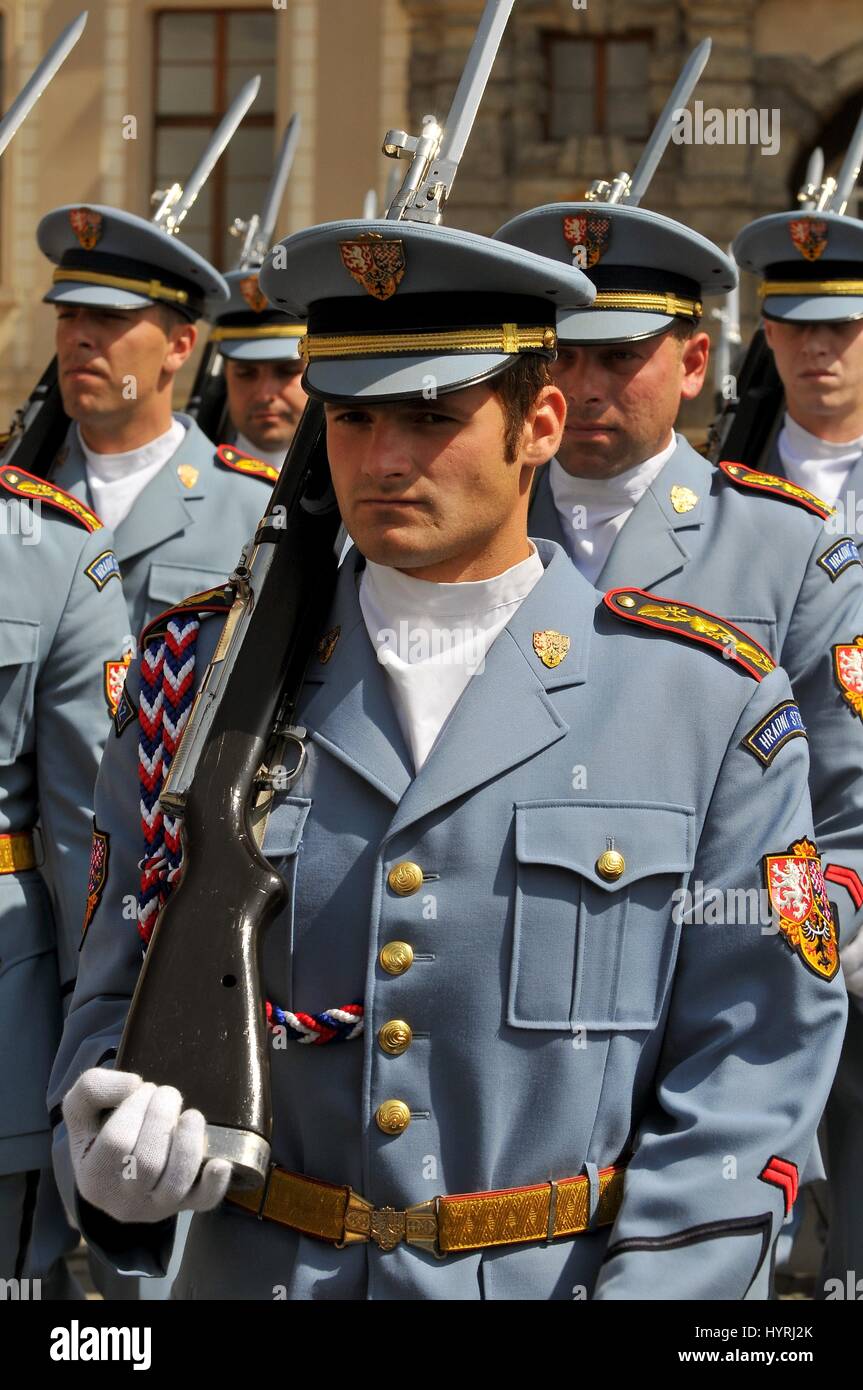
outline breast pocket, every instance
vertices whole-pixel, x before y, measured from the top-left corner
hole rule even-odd
[[[36,677],[37,673],[40,624],[36,621],[1,618],[0,623],[0,765],[9,765],[21,754],[27,723],[32,719]]]
[[[675,921],[673,892],[681,886],[694,861],[695,813],[691,808],[643,802],[534,802],[516,803],[515,848],[517,862],[513,939],[507,1021],[511,1026],[532,1029],[650,1030],[659,1020],[676,951],[679,928]],[[604,877],[597,864],[610,845],[622,857],[623,871],[615,880]]]
[[[177,564],[155,563],[150,566],[147,589],[148,603],[146,621],[150,620],[164,610],[191,595],[224,584],[231,568],[239,556],[226,557],[226,568],[219,570]]]

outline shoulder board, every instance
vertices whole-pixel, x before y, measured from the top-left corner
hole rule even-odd
[[[617,617],[710,647],[738,665],[757,681],[772,672],[776,665],[769,653],[744,630],[708,611],[635,588],[626,587],[609,590],[604,596],[603,602]]]
[[[719,461],[718,466],[729,479],[738,486],[777,497],[788,502],[795,503],[824,519],[832,515],[835,509],[814,494],[798,486],[786,478],[750,468],[740,463]]]
[[[142,630],[140,645],[142,649],[149,641],[165,636],[169,620],[177,616],[199,619],[214,614],[227,614],[233,605],[234,595],[228,587],[224,586],[200,592],[191,596],[172,606],[158,615]]]
[[[256,477],[273,484],[278,480],[279,471],[271,465],[246,454],[228,445],[220,445],[216,452],[216,459],[224,466],[236,472]]]
[[[61,511],[84,527],[90,533],[103,529],[103,523],[95,513],[76,497],[66,492],[50,482],[29,473],[11,464],[0,467],[0,484],[10,493],[21,498],[43,502]]]

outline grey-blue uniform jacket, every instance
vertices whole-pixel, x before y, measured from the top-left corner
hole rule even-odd
[[[141,491],[127,516],[117,527],[114,540],[133,631],[136,635],[158,614],[187,595],[223,583],[240,558],[242,549],[252,536],[266,507],[272,483],[251,474],[243,476],[220,461],[213,444],[190,417],[179,413],[175,416],[186,428],[186,436],[171,459]],[[91,506],[95,505],[87,483],[85,459],[73,424],[52,476],[57,484]]]
[[[842,548],[842,532],[795,503],[740,486],[705,460],[678,434],[677,448],[625,522],[596,581],[600,589],[627,583],[707,608],[749,631],[787,671],[809,737],[812,799],[817,844],[824,860],[830,894],[837,908],[842,941],[849,942],[863,926],[863,910],[853,875],[863,875],[863,721],[844,696],[835,672],[834,646],[853,643],[863,632],[863,567]],[[563,530],[546,471],[541,477],[530,511],[530,532],[564,544]],[[674,487],[689,489],[698,500],[686,510],[676,512],[671,495]],[[827,557],[838,557],[830,568]]]
[[[734,660],[614,616],[557,545],[536,543],[546,571],[492,645],[417,776],[359,607],[357,550],[343,562],[328,626],[332,655],[311,662],[297,717],[309,732],[307,766],[289,792],[279,794],[265,834],[265,853],[295,891],[294,909],[278,916],[263,940],[263,977],[267,1000],[287,1010],[314,1012],[365,999],[364,1036],[341,1045],[273,1047],[274,1159],[282,1167],[354,1188],[379,1206],[403,1207],[434,1196],[513,1187],[597,1170],[631,1154],[617,1224],[565,1240],[436,1257],[415,1248],[333,1247],[225,1204],[193,1219],[174,1298],[741,1298],[764,1287],[769,1251],[786,1212],[783,1193],[766,1174],[776,1158],[799,1167],[809,1152],[838,1058],[847,1005],[840,971],[828,979],[810,969],[784,936],[734,908],[725,920],[680,925],[689,904],[674,893],[701,881],[730,896],[761,887],[761,860],[812,835],[806,739],[797,736],[765,768],[741,742],[791,691],[782,670],[754,679]],[[141,962],[138,936],[119,910],[123,895],[135,891],[140,853],[135,725],[105,752],[97,790],[97,818],[110,837],[109,879],[92,921],[49,1096],[54,1108],[85,1068],[108,1062],[116,1048]],[[86,1238],[120,1268],[163,1273],[175,1223],[125,1226],[78,1202]],[[379,1104],[400,1097],[413,1115],[403,1134],[387,1138],[374,1123]],[[390,869],[407,859],[431,877],[416,894],[398,897],[387,885]],[[67,1203],[77,1202],[63,1121],[56,1130],[55,1167]],[[408,1021],[414,1041],[400,1056],[388,1055],[377,1038],[384,1022]],[[414,963],[398,977],[381,970],[379,951],[395,940],[411,943]],[[548,631],[569,637],[569,651],[556,667],[543,664],[533,638]],[[608,883],[596,869],[610,839],[627,864],[622,878]],[[217,619],[202,624],[196,679],[200,678],[223,624]],[[137,702],[138,673],[133,665],[128,689]]]
[[[0,834],[40,829],[36,841],[41,867],[0,875],[0,1174],[26,1171],[50,1164],[50,1128],[45,1092],[62,1025],[61,995],[68,1004],[78,964],[93,826],[94,788],[102,747],[111,729],[106,664],[118,671],[130,628],[109,532],[102,527],[90,533],[81,523],[43,503],[40,507],[2,492],[0,500]]]

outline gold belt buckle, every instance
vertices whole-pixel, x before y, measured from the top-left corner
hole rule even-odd
[[[383,1251],[392,1251],[403,1239],[407,1244],[420,1247],[440,1259],[445,1258],[445,1252],[440,1251],[438,1244],[438,1197],[433,1198],[402,1210],[389,1207],[378,1208],[350,1188],[344,1219],[344,1235],[337,1248],[371,1240]]]

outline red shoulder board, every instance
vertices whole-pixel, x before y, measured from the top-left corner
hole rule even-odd
[[[273,484],[278,480],[279,471],[271,465],[246,454],[228,445],[220,445],[216,452],[216,458],[218,462],[234,471],[256,477]]]
[[[29,473],[11,464],[0,467],[0,482],[6,490],[16,496],[45,503],[61,511],[84,527],[90,534],[103,528],[103,523],[95,513],[76,497],[66,492],[50,482]]]
[[[728,660],[734,661],[758,682],[775,669],[775,663],[769,653],[744,630],[708,611],[635,588],[625,587],[609,590],[604,596],[604,604],[618,617],[708,646],[719,652]]]
[[[732,482],[739,486],[749,488],[755,491],[768,494],[796,504],[825,519],[836,510],[814,494],[798,486],[786,478],[750,468],[740,463],[721,461],[717,465]]]
[[[199,618],[212,614],[227,614],[233,605],[234,597],[230,588],[224,586],[197,593],[172,606],[158,615],[142,630],[140,645],[142,649],[149,641],[165,635],[168,621],[175,616]]]

